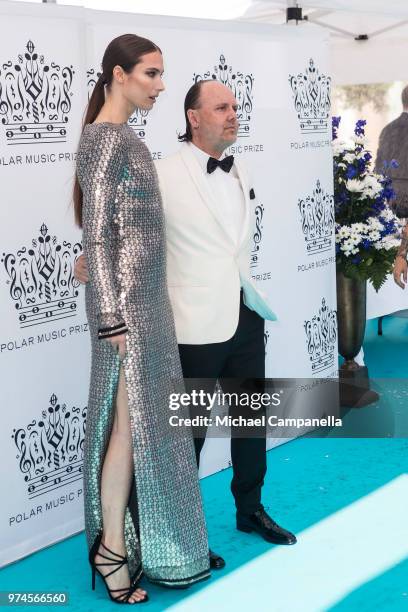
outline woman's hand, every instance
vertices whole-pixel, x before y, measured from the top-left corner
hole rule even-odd
[[[400,287],[404,289],[407,282],[407,262],[405,258],[401,255],[397,255],[394,264],[393,271],[393,275],[395,283]]]
[[[118,354],[121,361],[125,358],[126,352],[126,334],[121,334],[110,338],[106,338],[105,341],[109,342]]]

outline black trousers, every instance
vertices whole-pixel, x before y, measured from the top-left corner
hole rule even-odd
[[[215,384],[218,379],[224,393],[236,393],[238,381],[253,379],[258,379],[257,393],[265,375],[264,321],[257,313],[244,306],[241,290],[239,322],[233,337],[224,342],[200,345],[179,344],[180,358],[187,391],[198,387],[210,393],[214,392]],[[231,490],[234,497],[237,510],[243,514],[251,514],[262,507],[261,500],[261,490],[266,472],[266,435],[258,430],[255,436],[245,437],[242,429],[235,431],[231,428],[231,455],[233,471]],[[201,451],[205,440],[205,432],[201,431],[199,436],[194,436],[194,441],[198,466]],[[261,416],[243,408],[238,408],[238,412],[246,412],[246,416],[256,417]],[[230,414],[236,415],[237,406],[230,406]],[[196,379],[190,385],[188,379]]]

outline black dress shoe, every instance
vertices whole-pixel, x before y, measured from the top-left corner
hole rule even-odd
[[[265,540],[276,544],[291,545],[297,542],[295,535],[281,527],[275,523],[263,508],[262,508],[251,515],[244,515],[237,513],[237,529],[248,533],[254,531],[260,534]]]
[[[225,560],[220,556],[214,552],[210,549],[209,552],[210,565],[210,569],[221,569],[225,567]]]

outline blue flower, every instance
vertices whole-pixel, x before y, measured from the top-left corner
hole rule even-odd
[[[386,200],[391,200],[395,199],[396,195],[396,194],[393,188],[388,186],[382,190],[382,195]]]
[[[393,159],[392,159],[389,164],[391,168],[395,169],[399,167],[399,164],[397,160]]]
[[[361,158],[357,160],[358,167],[358,171],[362,174],[366,168],[366,163],[367,163],[365,159],[363,158]]]
[[[359,264],[361,261],[361,256],[357,255],[356,256],[352,258],[352,262],[355,264]]]
[[[346,171],[346,176],[349,180],[350,179],[354,178],[357,174],[357,169],[352,165],[348,165]]]
[[[380,231],[381,237],[392,235],[393,235],[397,229],[393,220],[389,221],[387,221],[381,220],[384,226],[384,229]]]
[[[365,132],[364,127],[366,124],[366,120],[358,120],[356,123],[355,129],[354,132],[356,136],[364,136]]]
[[[334,141],[337,137],[337,128],[339,127],[341,119],[341,116],[333,116],[332,119],[332,138]]]

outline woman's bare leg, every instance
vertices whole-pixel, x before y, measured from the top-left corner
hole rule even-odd
[[[101,485],[101,498],[103,521],[103,534],[102,543],[116,553],[125,556],[126,552],[124,534],[124,524],[125,512],[128,502],[133,476],[133,460],[132,443],[127,394],[123,370],[121,366],[116,401],[116,406],[111,436],[103,465]],[[131,584],[127,564],[107,579],[108,585],[111,589],[127,588]],[[132,602],[143,599],[146,593],[143,589],[137,589],[128,600]],[[114,566],[98,567],[104,576],[115,568]],[[109,562],[96,554],[96,563]],[[113,557],[101,547],[98,552]],[[120,591],[113,595],[121,595]]]

